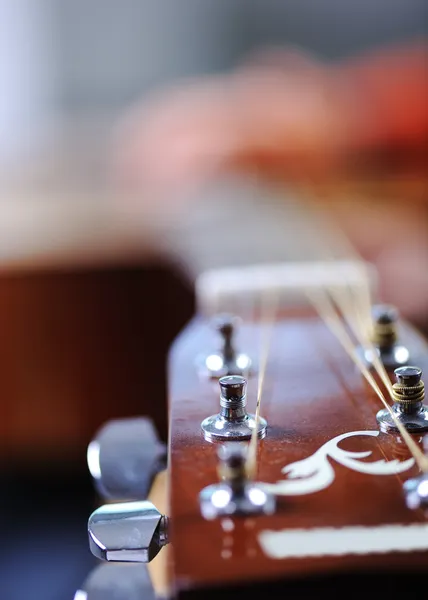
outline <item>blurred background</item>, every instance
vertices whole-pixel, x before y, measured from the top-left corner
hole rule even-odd
[[[121,203],[121,191],[111,179],[112,156],[121,151],[114,142],[117,123],[149,92],[184,78],[227,72],[256,50],[273,46],[298,47],[324,60],[339,60],[386,45],[419,38],[427,34],[427,3],[423,0],[386,0],[350,2],[335,0],[91,0],[0,0],[0,422],[1,514],[0,586],[3,599],[70,600],[93,564],[87,547],[86,520],[96,501],[87,472],[86,447],[97,428],[108,418],[140,414],[151,414],[163,438],[167,432],[165,363],[169,344],[195,311],[192,286],[159,242],[157,223],[160,214],[143,202],[137,218],[126,202]],[[428,309],[417,323],[423,325]]]

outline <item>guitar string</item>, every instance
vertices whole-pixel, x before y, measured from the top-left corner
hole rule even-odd
[[[358,302],[356,293],[354,295],[347,279],[346,283],[346,287],[340,289],[331,289],[331,294],[346,320],[350,328],[359,342],[362,349],[370,351],[374,359],[375,368],[389,392],[392,387],[388,374],[375,349],[370,347],[370,337],[369,332],[373,326],[371,314],[371,297],[370,288],[367,277],[363,277],[361,284],[357,289],[360,293]],[[385,461],[389,460],[384,451],[382,444],[378,443],[379,452],[383,455]],[[396,477],[401,486],[401,480],[397,472]],[[352,315],[353,309],[355,312],[355,321]],[[345,291],[345,294],[340,294],[340,291]],[[366,323],[370,323],[369,328]]]
[[[428,470],[428,459],[416,443],[396,416],[389,404],[387,403],[383,394],[379,395],[373,384],[374,379],[364,364],[352,345],[352,341],[347,332],[343,327],[344,334],[347,335],[352,348],[351,356],[357,364],[363,374],[375,390],[387,410],[390,414],[415,460],[420,468],[424,472]],[[378,366],[379,370],[378,375],[382,374],[383,378],[386,378],[388,382],[387,389],[392,391],[392,387],[385,369],[378,357],[375,348],[371,346],[371,353],[379,359],[374,361]],[[340,326],[343,326],[336,312],[334,313]],[[370,378],[367,378],[367,374],[369,374]],[[379,390],[379,388],[376,383],[377,390]]]
[[[346,288],[348,293],[347,298],[343,298],[343,302],[341,302],[341,308],[357,340],[365,351],[370,353],[376,371],[386,388],[393,402],[394,400],[393,388],[384,364],[383,364],[366,328],[362,327],[360,321],[360,329],[356,324],[351,317],[353,297],[348,284]],[[370,290],[364,292],[364,297],[369,299],[368,306],[365,307],[365,312],[370,315]],[[363,286],[368,288],[367,282],[364,279]],[[337,295],[335,299],[337,303]],[[357,318],[361,315],[357,314]]]
[[[333,223],[329,220],[324,223],[324,229],[330,233],[328,237],[330,241],[324,248],[324,253],[327,261],[333,262],[339,258],[341,250],[348,260],[352,260],[359,271],[361,283],[356,289],[354,295],[348,278],[346,278],[346,288],[336,286],[330,288],[330,293],[334,298],[339,309],[341,309],[351,330],[360,342],[361,346],[367,349],[367,343],[370,339],[369,334],[372,330],[372,307],[370,283],[371,277],[366,264],[348,237],[339,227],[333,227]],[[374,362],[378,373],[391,395],[392,386],[385,368],[378,355],[373,348]],[[386,460],[388,460],[384,453],[381,444],[378,448]],[[351,315],[353,307],[355,314],[355,322]],[[317,212],[319,213],[321,203],[317,203]],[[330,244],[332,240],[336,241],[334,247]]]
[[[386,370],[368,336],[372,322],[371,315],[371,307],[370,290],[367,277],[363,277],[364,284],[358,288],[360,294],[359,301],[354,305],[356,322],[352,316],[352,303],[337,289],[329,289],[331,299],[327,296],[322,300],[308,294],[317,311],[344,348],[375,392],[391,416],[420,469],[424,472],[428,471],[428,459],[395,415],[372,375],[358,355],[353,344],[352,340],[334,308],[333,301],[342,312],[349,326],[362,347],[371,352],[375,369],[390,394],[392,393],[392,385],[387,374]],[[258,430],[261,402],[275,313],[271,296],[268,303],[262,303],[262,313],[264,313],[266,325],[263,329],[262,341],[259,355],[260,361],[255,418],[255,423],[249,445],[246,471],[249,477],[254,477],[257,465],[257,454]],[[340,235],[342,247],[346,248],[348,256],[352,256],[365,271],[365,265],[345,234]],[[334,261],[334,257],[330,255],[330,260]]]
[[[373,360],[373,364],[377,373],[386,387],[392,401],[394,402],[393,388],[385,367],[380,358],[376,349],[367,334],[354,325],[353,329],[355,336],[363,349],[368,350]],[[401,432],[403,438],[416,461],[415,451],[419,458],[417,462],[422,471],[424,472],[428,471],[428,458],[419,447],[414,440],[401,423],[396,417],[395,413],[391,410],[389,411],[392,416],[394,421],[399,429],[398,424],[402,426]],[[348,295],[349,305],[346,309],[349,315],[350,308],[352,311],[352,294]],[[349,285],[347,290],[350,292]],[[348,323],[350,319],[348,315]]]
[[[376,371],[387,389],[390,396],[393,398],[393,391],[391,382],[384,366],[379,356],[370,339],[370,332],[372,328],[372,306],[368,272],[367,267],[363,261],[357,251],[343,231],[338,228],[335,232],[336,245],[340,244],[346,250],[346,254],[355,261],[355,265],[359,267],[361,278],[361,285],[357,286],[356,292],[359,296],[354,296],[351,289],[349,279],[346,280],[346,286],[341,288],[331,286],[329,289],[330,294],[333,298],[345,317],[356,338],[363,348],[371,353]],[[354,310],[356,319],[352,318],[352,309]]]
[[[247,474],[251,479],[255,476],[257,465],[257,446],[258,438],[257,433],[260,417],[260,410],[264,380],[270,346],[270,339],[272,334],[277,306],[273,305],[278,303],[279,298],[278,289],[275,295],[271,289],[271,296],[265,294],[262,298],[262,322],[265,321],[270,325],[264,328],[265,338],[262,342],[259,354],[260,358],[260,363],[255,418],[255,425],[249,445],[247,465]],[[337,252],[338,248],[346,249],[346,255],[353,258],[357,264],[364,268],[364,264],[354,248],[346,236],[340,231],[340,241],[335,229],[336,238],[330,235],[330,244],[323,248],[326,260],[335,262],[335,258],[332,251],[331,240],[336,239],[335,247]],[[372,322],[369,315],[368,321]]]
[[[360,267],[362,285],[357,286],[358,297],[353,295],[347,278],[346,283],[347,298],[336,286],[334,293],[330,287],[330,294],[345,317],[349,326],[363,349],[368,350],[373,358],[373,366],[388,391],[389,396],[393,399],[393,388],[385,367],[380,358],[376,349],[370,339],[370,332],[372,327],[371,306],[370,280],[366,265],[348,237],[341,229],[336,227],[332,228],[331,225],[324,224],[331,230],[330,240],[335,240],[335,250],[342,248],[348,257],[353,259],[356,265]],[[383,394],[379,397],[378,390],[374,389],[392,418],[420,469],[424,472],[428,472],[428,458],[414,440],[396,416],[391,407],[387,402]],[[347,351],[365,377],[373,387],[372,382],[376,382],[352,346],[352,340],[344,327],[342,332],[348,337],[350,344]],[[339,326],[343,325],[333,307],[332,309]],[[330,244],[327,249],[330,260],[334,260]],[[355,310],[356,323],[351,315],[353,306]],[[366,374],[370,376],[368,380]]]
[[[338,307],[342,312],[349,326],[353,332],[362,349],[369,352],[372,358],[375,369],[389,393],[393,401],[393,388],[387,372],[370,338],[368,330],[364,325],[362,321],[362,316],[360,312],[357,308],[357,303],[352,307],[354,299],[348,284],[344,289],[348,292],[347,296],[340,297],[340,293],[338,289],[329,288],[330,294]],[[353,309],[355,312],[355,320],[352,316]],[[370,302],[368,311],[370,319]],[[367,308],[365,312],[367,316]]]
[[[428,459],[416,443],[396,416],[388,403],[374,378],[356,351],[351,338],[343,323],[336,312],[332,301],[327,294],[315,294],[308,290],[307,295],[320,316],[335,336],[371,386],[389,413],[407,446],[415,461],[422,472],[428,472]]]
[[[268,359],[279,297],[278,290],[271,290],[270,293],[262,295],[261,300],[261,321],[264,325],[261,331],[261,337],[259,357],[259,366],[256,407],[255,413],[254,426],[248,446],[248,451],[246,467],[246,471],[248,478],[253,479],[256,473],[257,463],[258,431],[260,419],[260,412],[263,390]]]
[[[381,360],[375,347],[370,339],[368,330],[362,322],[362,316],[358,308],[358,303],[354,301],[354,297],[348,284],[345,288],[347,295],[339,298],[339,290],[330,288],[330,293],[336,305],[343,315],[350,328],[353,332],[361,348],[372,357],[374,367],[376,371],[386,388],[392,401],[394,402],[393,390],[392,385],[385,367]],[[371,314],[370,306],[372,304],[369,302],[365,309],[366,316]],[[355,312],[355,320],[352,315],[353,309]],[[370,293],[364,295],[370,299]]]
[[[257,451],[258,437],[257,433],[260,419],[260,411],[264,381],[266,371],[272,333],[276,314],[279,302],[279,293],[277,289],[275,290],[270,290],[271,294],[265,294],[262,298],[262,317],[261,322],[265,321],[267,324],[264,329],[265,335],[262,339],[261,348],[259,354],[260,358],[260,362],[255,417],[255,423],[249,444],[246,472],[248,477],[252,478],[255,476],[257,465]],[[346,249],[346,254],[351,256],[356,256],[356,252],[345,235],[337,235],[337,230],[335,230],[336,238],[336,248],[340,248],[339,237],[343,249]],[[331,251],[331,246],[326,246],[323,249],[327,259],[334,261],[334,257]],[[329,236],[330,240],[335,239],[334,236]],[[326,223],[323,224],[326,228]]]

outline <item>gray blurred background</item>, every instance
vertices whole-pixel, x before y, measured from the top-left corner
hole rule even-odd
[[[69,125],[95,128],[101,123],[107,125],[147,91],[181,77],[226,70],[242,60],[254,49],[272,45],[296,45],[323,57],[334,59],[350,55],[386,43],[424,35],[427,27],[427,3],[423,0],[386,0],[349,2],[338,0],[178,0],[17,0],[13,2],[2,0],[0,4],[0,73],[2,88],[0,103],[0,156],[3,161],[20,160],[30,151],[37,151],[50,135],[70,134]]]

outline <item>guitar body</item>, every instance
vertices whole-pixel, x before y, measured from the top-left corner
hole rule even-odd
[[[207,520],[201,516],[199,493],[205,487],[218,481],[216,444],[204,440],[200,423],[208,416],[218,412],[218,383],[199,376],[194,359],[216,343],[211,328],[205,320],[198,318],[191,322],[172,348],[169,363],[170,448],[169,453],[170,482],[171,554],[170,576],[174,594],[181,598],[206,598],[209,591],[222,597],[241,597],[257,588],[273,597],[284,597],[289,591],[319,593],[322,586],[338,591],[337,585],[346,583],[346,595],[367,592],[375,586],[389,592],[395,592],[399,581],[412,590],[428,567],[428,527],[423,510],[410,510],[405,506],[402,483],[420,472],[400,436],[379,431],[376,414],[381,407],[379,400],[322,321],[315,315],[286,315],[274,325],[261,412],[268,423],[267,436],[258,443],[256,480],[270,485],[278,499],[275,514]],[[424,340],[412,328],[405,326],[401,332],[401,338],[422,370],[428,371],[428,351]],[[241,327],[239,345],[250,355],[257,356],[260,323],[254,322]],[[257,376],[248,379],[248,410],[255,412]]]

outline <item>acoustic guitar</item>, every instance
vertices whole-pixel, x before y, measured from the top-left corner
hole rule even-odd
[[[338,597],[376,597],[380,592],[390,597],[423,590],[428,564],[428,462],[427,453],[428,410],[424,404],[424,372],[428,372],[428,346],[419,333],[401,318],[395,308],[379,302],[374,270],[349,252],[346,258],[319,251],[318,259],[292,260],[288,250],[270,262],[255,259],[250,224],[242,234],[241,223],[228,217],[230,235],[245,237],[247,261],[233,266],[210,266],[196,277],[197,314],[173,344],[168,358],[169,414],[169,442],[166,450],[147,418],[117,420],[102,427],[88,447],[88,463],[99,493],[108,502],[94,511],[87,524],[91,551],[101,561],[75,596],[75,600],[132,600],[150,598],[242,598],[255,593],[271,598],[311,598],[328,593]],[[309,233],[295,233],[296,221],[287,216],[290,235],[312,239]],[[224,231],[217,239],[226,257],[232,262]],[[272,241],[272,248],[284,247],[284,228]],[[149,575],[142,562],[156,565]],[[273,255],[268,248],[263,258]]]

